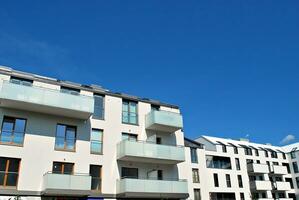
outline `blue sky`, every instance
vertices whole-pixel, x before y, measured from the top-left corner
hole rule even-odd
[[[202,1],[123,1],[99,1],[95,0],[83,1],[23,1],[12,0],[0,2],[0,65],[10,66],[16,69],[86,84],[96,83],[111,90],[155,99],[179,105],[184,115],[185,135],[191,138],[195,138],[202,134],[232,138],[247,137],[251,140],[263,143],[279,144],[282,139],[288,135],[294,135],[293,143],[299,138],[299,6],[298,0],[281,1],[255,0],[250,1],[228,0]]]

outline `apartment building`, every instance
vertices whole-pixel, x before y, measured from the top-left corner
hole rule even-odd
[[[276,199],[287,200],[299,200],[299,175],[298,171],[299,143],[294,144],[282,147],[253,143],[245,139],[237,140],[228,139],[206,136],[202,136],[194,141],[185,139],[186,151],[186,162],[179,164],[182,169],[187,173],[183,175],[188,178],[190,199],[195,200],[228,200],[232,199],[241,200],[250,200],[254,199],[261,200],[272,200]]]
[[[182,131],[183,121],[179,108],[176,106],[149,99],[113,92],[96,85],[84,85],[37,75],[18,71],[5,67],[0,67],[0,121],[1,125],[0,140],[0,199],[19,196],[23,199],[45,199],[58,200],[86,198],[93,199],[184,199],[188,198],[188,184],[179,171],[178,164],[185,161],[184,135]]]

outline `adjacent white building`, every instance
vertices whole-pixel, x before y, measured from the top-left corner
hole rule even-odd
[[[0,74],[0,200],[15,197],[23,199],[67,200],[88,199],[156,199],[221,200],[234,199],[239,200],[248,199],[295,199],[299,192],[298,155],[299,143],[282,147],[204,136],[194,141],[183,137],[183,118],[177,106],[153,100],[110,91],[96,85],[83,85],[18,71],[5,67],[0,67]]]

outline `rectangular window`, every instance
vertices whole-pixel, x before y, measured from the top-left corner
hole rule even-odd
[[[32,86],[33,82],[33,80],[26,79],[22,78],[15,77],[11,77],[10,80],[11,83],[22,85],[28,86]]]
[[[246,148],[244,147],[245,156],[246,155],[252,155],[252,149],[250,148]]]
[[[213,175],[214,181],[214,185],[215,187],[219,187],[218,174],[214,173]]]
[[[286,154],[284,153],[282,153],[283,159],[286,159]]]
[[[133,101],[129,101],[123,100],[122,107],[122,121],[123,123],[134,124],[138,124],[137,103]]]
[[[271,164],[275,165],[279,165],[279,163],[278,162],[274,162]]]
[[[152,103],[151,107],[151,111],[159,111],[160,110],[160,106],[158,105],[153,105]]]
[[[245,198],[244,193],[240,193],[240,200],[245,200]]]
[[[0,143],[3,144],[19,145],[23,145],[24,138],[26,125],[26,119],[16,118],[12,117],[8,117],[4,116],[3,120],[2,125],[0,136]]]
[[[94,119],[98,119],[103,120],[104,118],[104,96],[100,95],[94,94],[94,110],[93,117]]]
[[[291,153],[290,151],[291,159],[295,159],[296,158],[296,154],[295,151],[292,151]]]
[[[192,169],[193,183],[199,183],[200,182],[199,173],[198,169]]]
[[[102,166],[94,165],[90,165],[90,172],[89,172],[91,177],[92,177],[91,189],[94,190],[101,191],[101,176]]]
[[[0,157],[0,186],[3,187],[16,187],[18,182],[19,168],[20,163],[20,159],[10,158]]]
[[[104,153],[103,152],[103,130],[96,129],[92,129],[91,134],[90,141],[91,153],[100,154]]]
[[[269,157],[268,152],[267,150],[264,150],[265,154],[265,157]]]
[[[80,89],[71,88],[63,86],[61,86],[60,91],[60,92],[74,95],[80,95]]]
[[[194,200],[201,200],[201,198],[200,189],[194,189]]]
[[[239,170],[241,170],[240,165],[240,163],[239,158],[235,158],[236,165],[236,169]]]
[[[228,174],[226,174],[226,181],[227,187],[231,188],[229,187],[231,187],[231,182],[230,175]]]
[[[299,188],[299,177],[296,177],[296,183],[298,190]]]
[[[294,173],[299,173],[298,165],[297,162],[294,162],[292,163],[293,167]]]
[[[157,179],[159,180],[163,180],[163,171],[161,170],[157,170]]]
[[[73,174],[73,169],[74,165],[73,163],[57,162],[53,162],[53,164],[52,173],[59,174]]]
[[[206,162],[207,168],[225,169],[232,169],[231,163],[231,159],[230,157],[226,157],[216,156],[206,155]]]
[[[278,152],[272,151],[271,152],[271,158],[278,158],[277,153]]]
[[[122,133],[122,140],[137,141],[137,135],[135,134],[126,133]]]
[[[75,151],[76,137],[76,128],[75,126],[71,126],[60,124],[58,124],[56,129],[55,148],[55,149],[60,150]]]
[[[234,147],[234,154],[238,154],[238,147],[234,146],[233,149]]]
[[[238,175],[238,183],[240,188],[243,188],[242,176],[240,175]]]
[[[127,178],[138,179],[138,168],[132,168],[122,167],[121,170],[121,177],[123,178]]]
[[[294,189],[294,185],[292,179],[293,178],[285,178],[285,181],[290,183],[291,190],[292,189]]]
[[[226,145],[222,145],[222,150],[225,154],[227,152],[227,148]]]
[[[259,156],[259,150],[257,148],[255,151],[255,155],[258,156]]]
[[[192,163],[198,163],[197,153],[197,149],[195,148],[190,148],[191,160]]]

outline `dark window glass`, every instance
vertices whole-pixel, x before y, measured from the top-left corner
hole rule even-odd
[[[238,175],[238,179],[239,187],[242,188],[243,188],[242,176],[240,175]]]
[[[9,117],[4,117],[3,119],[1,132],[0,135],[0,143],[16,145],[22,145],[24,140],[25,130],[26,124],[26,120],[24,119]]]
[[[158,105],[151,105],[151,110],[154,111],[159,111],[160,110],[160,106]]]
[[[73,174],[73,170],[74,164],[72,163],[57,162],[53,162],[53,165],[52,172],[58,174]]]
[[[299,188],[299,177],[296,177],[296,183],[298,190]]]
[[[138,120],[137,107],[137,103],[132,101],[125,101],[124,99],[122,107],[122,122],[125,123],[134,124],[138,124]]]
[[[290,183],[291,189],[294,189],[294,185],[292,179],[293,178],[285,178],[285,181]]]
[[[94,165],[90,165],[90,175],[92,178],[92,183],[91,188],[92,190],[96,190],[101,191],[101,172],[102,166]]]
[[[214,185],[215,187],[219,187],[218,174],[214,173],[213,175],[214,179]]]
[[[234,154],[238,154],[238,147],[234,147]]]
[[[197,149],[195,148],[190,148],[191,160],[192,163],[198,163],[197,153]]]
[[[230,175],[228,174],[226,174],[226,181],[227,187],[231,187],[231,182]]]
[[[259,152],[256,148],[255,153],[256,154],[254,155],[259,156]]]
[[[32,86],[33,82],[33,80],[26,79],[22,78],[15,77],[11,77],[10,80],[11,83],[22,85],[27,86]]]
[[[13,187],[17,186],[18,177],[19,173],[19,169],[20,159],[0,157],[0,186],[4,187],[7,186],[13,186]]]
[[[73,151],[75,150],[76,138],[76,127],[66,125],[58,124],[56,129],[55,148],[55,149],[64,150],[68,150]]]
[[[292,151],[290,154],[292,159],[295,159],[296,158],[296,154],[295,151]]]
[[[138,179],[138,168],[130,168],[122,167],[121,176],[123,178],[129,178]]]
[[[213,156],[207,155],[206,158],[206,164],[208,168],[226,169],[230,169],[232,168],[231,166],[231,162],[230,157]]]
[[[95,119],[99,119],[103,120],[104,118],[104,96],[96,95],[94,95],[94,109],[93,118]]]
[[[198,169],[192,169],[193,182],[195,183],[199,183],[200,182],[199,173]]]
[[[240,200],[245,200],[245,198],[244,193],[240,193]]]
[[[299,173],[298,165],[297,162],[294,162],[292,163],[293,167],[294,173]]]
[[[158,180],[163,180],[163,171],[161,170],[157,170],[157,176]]]
[[[137,135],[135,134],[126,133],[122,133],[122,140],[137,141]]]
[[[201,198],[200,189],[194,189],[194,200],[201,200]]]
[[[235,158],[236,165],[236,169],[239,170],[240,170],[240,163],[239,158]]]
[[[74,95],[80,95],[80,90],[78,89],[71,88],[62,86],[61,87],[60,91],[63,93],[71,94]]]
[[[268,152],[267,150],[263,151],[265,152],[265,157],[269,157]]]

